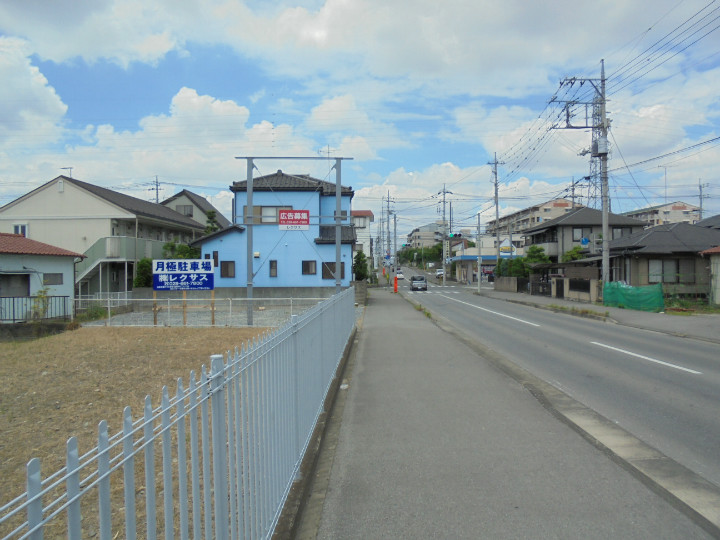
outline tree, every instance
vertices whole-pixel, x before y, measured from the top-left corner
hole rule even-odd
[[[550,258],[545,254],[543,246],[532,245],[526,250],[525,261],[529,264],[551,263]]]
[[[581,259],[583,258],[582,250],[581,246],[576,246],[564,253],[561,258],[561,262],[568,262]]]
[[[217,216],[215,210],[209,210],[206,215],[207,218],[206,225],[204,232],[205,234],[209,234],[216,231],[220,229],[220,226],[217,221]]]
[[[201,250],[198,248],[192,247],[186,244],[180,244],[173,240],[163,245],[163,258],[170,259],[198,259],[201,255]]]
[[[354,259],[353,267],[353,271],[355,275],[355,281],[363,281],[369,277],[369,272],[367,263],[367,259],[363,251],[361,250],[357,252],[357,253]]]
[[[148,258],[144,258],[137,262],[136,276],[133,283],[134,287],[152,287],[153,284],[152,279],[152,259]]]

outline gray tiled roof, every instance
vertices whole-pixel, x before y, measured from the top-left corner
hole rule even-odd
[[[158,219],[186,227],[197,229],[204,229],[204,225],[169,208],[162,205],[146,201],[105,188],[84,182],[64,176],[58,178],[60,178],[66,182],[72,183],[117,206],[129,212],[139,216]]]
[[[253,191],[316,191],[320,190],[322,195],[335,195],[336,187],[335,183],[321,180],[305,175],[297,175],[284,173],[282,170],[279,170],[272,174],[259,177],[253,179]],[[247,191],[247,180],[235,182],[230,186],[231,191],[236,192]],[[353,196],[354,193],[351,187],[341,186],[341,195],[346,196]]]
[[[223,215],[205,198],[193,192],[186,189],[184,189],[173,196],[160,203],[165,206],[174,200],[184,195],[196,206],[202,210],[206,216],[210,211],[214,211],[216,215],[216,220],[219,226],[223,228],[230,226],[231,222]]]
[[[243,226],[238,224],[234,224],[225,228],[215,231],[193,241],[188,245],[193,246],[200,246],[205,242],[210,239],[215,238],[226,235],[232,233],[242,233],[247,229]]]
[[[315,243],[322,244],[335,243],[335,225],[321,225],[319,228],[319,237],[315,239]],[[354,226],[350,225],[341,226],[341,244],[350,244],[356,242],[356,235]]]
[[[554,227],[559,226],[597,226],[602,225],[602,211],[585,207],[581,207],[573,210],[565,214],[551,220],[545,221],[535,226],[523,231],[522,234],[527,235]],[[609,213],[608,222],[610,227],[627,226],[644,226],[646,222],[616,214]]]
[[[712,216],[699,221],[695,224],[702,227],[706,227],[716,229],[720,229],[720,214]]]
[[[688,253],[696,253],[720,245],[720,230],[683,223],[674,223],[655,226],[635,233],[631,235],[611,240],[609,244],[611,252],[629,251],[634,253],[657,254]]]

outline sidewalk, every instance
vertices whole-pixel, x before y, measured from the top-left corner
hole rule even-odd
[[[720,343],[720,315],[688,315],[661,313],[653,313],[591,304],[569,300],[519,293],[495,291],[490,284],[483,284],[479,294],[485,296],[547,309],[551,309],[555,306],[568,312],[586,310],[599,314],[608,314],[609,321],[627,326],[646,329],[679,336],[700,339]]]
[[[703,529],[577,433],[566,423],[560,421],[529,392],[527,387],[437,325],[400,296],[384,290],[372,290],[354,352],[349,362],[316,471],[314,492],[303,516],[298,538],[342,539],[391,538],[598,538],[710,538]]]

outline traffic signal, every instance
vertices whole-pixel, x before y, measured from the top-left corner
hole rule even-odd
[[[457,238],[462,237],[462,234],[460,233],[452,233],[448,236],[451,238]]]

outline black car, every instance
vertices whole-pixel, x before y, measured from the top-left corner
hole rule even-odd
[[[427,281],[425,277],[426,276],[416,275],[411,277],[410,281],[411,285],[411,291],[421,290],[423,291],[427,291]]]

